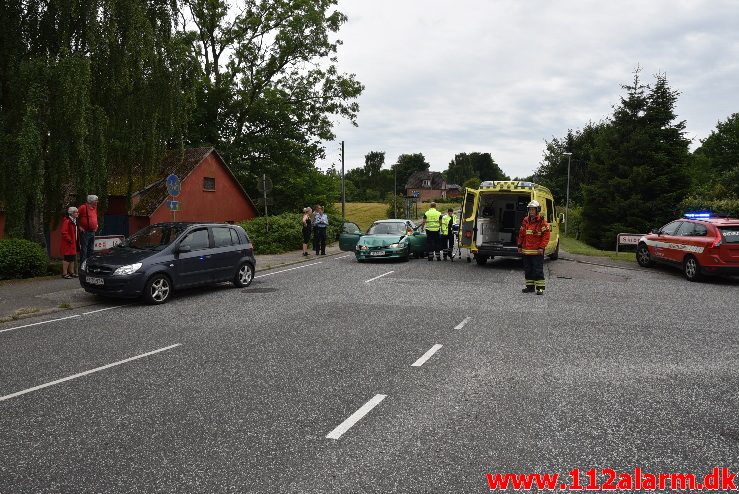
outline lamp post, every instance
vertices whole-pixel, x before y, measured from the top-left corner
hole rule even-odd
[[[393,217],[395,219],[397,219],[397,163],[393,165],[394,173],[394,199],[393,204],[394,208]]]
[[[566,206],[567,216],[565,219],[565,237],[567,237],[569,218],[569,202],[570,180],[570,167],[572,152],[564,152],[563,154],[568,156],[567,180],[566,199]]]
[[[345,208],[345,177],[344,154],[344,141],[341,141],[341,190],[342,212],[342,221],[346,221]]]

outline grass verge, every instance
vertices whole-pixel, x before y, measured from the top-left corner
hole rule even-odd
[[[561,236],[560,239],[561,248],[571,254],[599,257],[604,257],[619,261],[636,262],[635,256],[635,252],[620,252],[599,250],[573,238]]]

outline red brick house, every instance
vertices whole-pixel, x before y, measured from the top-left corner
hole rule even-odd
[[[129,236],[147,225],[174,220],[180,221],[225,222],[238,222],[256,217],[258,213],[253,202],[216,150],[212,147],[184,149],[184,153],[172,152],[167,154],[152,175],[148,176],[149,184],[131,195],[131,208],[126,208],[126,197],[122,190],[121,177],[111,177],[108,187],[107,208],[100,212],[104,215],[103,228],[98,235],[116,235]],[[175,199],[167,194],[166,177],[175,174],[181,180],[181,192]],[[49,252],[51,257],[60,257],[60,235],[58,224],[49,237]],[[170,199],[178,200],[179,208],[174,215],[169,208]]]
[[[440,172],[426,171],[416,171],[409,177],[405,187],[407,197],[417,197],[421,201],[426,201],[440,199],[448,199],[461,196],[462,192],[462,188],[458,185],[454,184],[447,184],[443,176]]]

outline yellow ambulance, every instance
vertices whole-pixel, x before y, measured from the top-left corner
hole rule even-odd
[[[545,255],[554,260],[558,258],[559,248],[560,224],[564,223],[564,214],[557,216],[552,193],[548,188],[531,182],[521,181],[483,181],[478,189],[466,188],[461,217],[459,232],[459,247],[468,250],[467,261],[471,262],[472,256],[480,266],[495,257],[521,257],[517,248],[517,238],[522,221],[527,213],[527,204],[534,199],[541,204],[541,213],[551,226],[550,240],[545,250]]]

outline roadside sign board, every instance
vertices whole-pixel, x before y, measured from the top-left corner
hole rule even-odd
[[[181,181],[176,175],[172,174],[166,178],[166,183],[168,194],[174,197],[176,197],[180,194],[181,190]]]
[[[634,245],[634,246],[638,244],[640,238],[646,234],[630,233],[619,233],[617,237],[617,243],[616,252],[618,252],[619,246],[624,245]]]
[[[180,209],[180,202],[175,200],[169,200],[168,202],[168,206],[171,211],[179,211]]]
[[[101,251],[110,249],[122,242],[124,240],[124,236],[120,235],[110,235],[106,236],[96,236],[94,239],[94,251]]]

